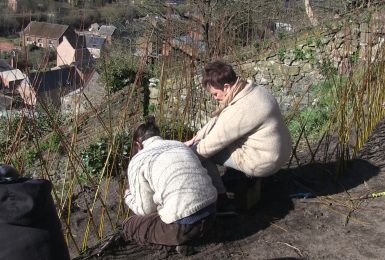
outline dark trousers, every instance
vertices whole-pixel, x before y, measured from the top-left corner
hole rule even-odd
[[[211,215],[193,224],[179,224],[175,223],[167,224],[162,221],[157,213],[156,213],[144,216],[140,216],[134,215],[129,217],[123,224],[124,234],[126,241],[135,241],[139,244],[144,245],[152,244],[168,246],[188,245],[201,238],[213,227],[214,217],[215,216]]]

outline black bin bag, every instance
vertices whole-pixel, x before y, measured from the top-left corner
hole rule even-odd
[[[21,178],[15,168],[10,166],[0,164],[0,259],[13,260],[44,260],[48,259],[63,260],[69,260],[70,258],[67,247],[65,242],[60,223],[51,194],[52,185],[49,181],[42,179]]]

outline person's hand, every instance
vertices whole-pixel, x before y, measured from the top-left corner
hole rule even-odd
[[[130,195],[131,195],[131,193],[129,189],[129,186],[125,191],[124,198],[125,198]]]
[[[183,143],[185,144],[185,145],[189,147],[193,145],[194,143],[192,139],[190,140],[189,140]]]
[[[183,143],[187,146],[190,147],[196,143],[196,136],[193,137],[193,138]]]

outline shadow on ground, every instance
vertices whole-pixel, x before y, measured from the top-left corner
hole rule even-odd
[[[302,196],[309,196],[313,197],[331,195],[352,189],[362,184],[378,174],[380,170],[380,168],[363,159],[354,159],[346,162],[343,166],[336,163],[311,163],[295,168],[282,170],[273,176],[264,180],[264,183],[262,187],[270,187],[272,191],[280,190],[279,194],[282,196],[287,196],[291,198],[299,198]],[[343,174],[337,178],[339,168],[343,167]],[[273,196],[273,194],[268,194],[268,196]],[[266,189],[265,192],[270,193]]]
[[[290,169],[281,170],[276,174],[267,178],[262,179],[261,199],[257,206],[237,217],[217,218],[217,222],[215,234],[211,241],[217,243],[242,239],[251,235],[269,226],[275,221],[283,218],[294,208],[292,199],[297,198],[305,198],[337,194],[354,188],[362,184],[379,173],[379,168],[373,165],[368,161],[360,159],[346,161],[344,174],[339,178],[335,177],[336,170],[340,167],[337,163],[313,163]]]
[[[331,195],[343,192],[351,189],[365,182],[379,173],[379,168],[367,161],[362,159],[357,159],[346,162],[344,175],[337,179],[335,178],[335,174],[339,166],[335,163],[312,163],[295,168],[281,170],[276,174],[267,178],[262,178],[261,200],[255,207],[237,216],[229,217],[217,217],[215,226],[210,234],[196,246],[198,253],[206,251],[216,250],[215,255],[227,258],[226,251],[219,255],[218,250],[225,250],[225,247],[217,245],[222,245],[228,242],[245,239],[272,225],[277,221],[284,218],[290,211],[294,209],[293,199]],[[133,243],[125,244],[119,243],[108,249],[103,251],[103,255],[95,256],[105,242],[101,242],[76,259],[162,259],[166,258],[175,259],[180,257],[174,252],[160,252],[150,247],[145,247],[137,245]]]

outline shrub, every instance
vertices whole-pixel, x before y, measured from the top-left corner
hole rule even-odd
[[[349,57],[349,62],[352,64],[357,64],[359,60],[359,50],[356,50],[356,51],[352,53]]]
[[[310,49],[306,49],[304,52],[304,53],[306,60],[308,60],[312,65],[313,63],[313,65],[317,63],[315,56],[315,52],[313,48],[308,48]]]
[[[63,152],[63,148],[61,145],[61,139],[60,135],[56,132],[53,132],[50,136],[49,140],[44,143],[43,144],[41,148],[41,149],[46,150],[53,151],[51,152],[61,153]]]
[[[326,77],[333,76],[337,74],[337,68],[335,68],[330,60],[326,59],[323,59],[320,65],[320,70],[322,75]]]
[[[108,154],[112,144],[111,143],[108,138],[104,137],[100,138],[97,142],[89,145],[85,150],[81,152],[82,161],[87,171],[92,175],[98,175],[103,168],[106,163],[107,167],[107,170],[111,170],[113,172],[126,168],[128,164],[128,158],[130,153],[131,145],[131,135],[127,133],[120,133],[115,138],[115,144],[112,148],[112,154],[108,159]]]
[[[279,40],[283,40],[286,36],[286,33],[282,31],[278,32],[278,38]]]
[[[312,103],[308,106],[302,109],[289,123],[289,128],[292,135],[294,139],[298,139],[303,127],[306,134],[310,139],[315,140],[321,137],[328,128],[328,124],[332,114],[335,109],[335,97],[336,88],[343,86],[343,81],[335,77],[315,85],[311,89],[311,95],[315,97]]]
[[[59,113],[51,110],[50,115],[40,108],[37,108],[37,113],[27,115],[15,113],[9,116],[9,118],[0,118],[0,159],[2,160],[7,156],[13,156],[17,154],[21,155],[23,160],[25,160],[26,164],[30,166],[38,157],[43,151],[49,149],[55,152],[61,152],[60,137],[54,130],[53,121],[59,127],[65,119]],[[37,146],[37,143],[32,143],[33,140],[38,141],[45,135],[51,133],[52,133],[50,141],[40,142],[40,146]],[[24,141],[19,143],[12,142],[16,138],[20,140]],[[8,148],[12,145],[16,145],[11,152]]]
[[[41,153],[34,148],[32,147],[25,151],[25,157],[24,155],[25,160],[25,164],[28,166],[32,166],[35,161],[39,158],[40,154]]]
[[[97,64],[97,68],[101,76],[101,81],[105,84],[109,91],[114,92],[118,91],[131,84],[134,82],[137,74],[138,73],[139,63],[138,57],[136,57],[128,50],[119,44],[116,44],[102,54],[101,58]],[[148,85],[149,78],[152,78],[148,71],[142,71],[141,83],[142,87]]]
[[[278,57],[281,62],[283,62],[286,56],[286,49],[282,48],[280,48],[278,52]]]
[[[303,50],[297,47],[293,50],[294,58],[296,60],[304,60],[305,58],[305,54]]]
[[[97,142],[93,144],[90,144],[81,154],[82,160],[85,167],[87,171],[91,174],[95,174],[101,171],[107,159],[108,152],[107,149],[107,139],[103,138]]]

